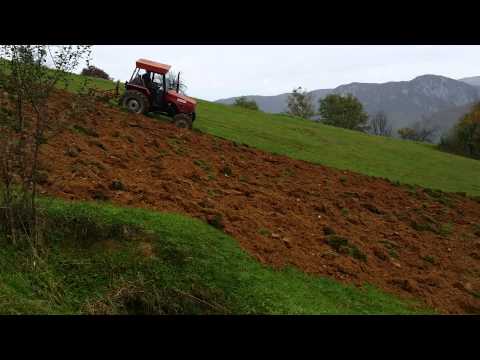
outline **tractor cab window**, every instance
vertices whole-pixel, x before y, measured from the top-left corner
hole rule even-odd
[[[129,82],[140,86],[147,86],[148,88],[148,84],[151,83],[151,74],[146,71],[142,69],[138,69],[138,71],[136,71],[136,74],[134,73],[133,79]]]
[[[163,75],[159,74],[154,74],[153,78],[153,82],[158,89],[163,90]]]
[[[143,86],[143,82],[142,77],[143,76],[145,72],[142,70],[138,71],[136,71],[136,74],[134,73],[132,78],[130,82],[132,84]]]
[[[136,74],[130,83],[146,87],[150,89],[154,88],[156,90],[163,91],[163,75],[149,72],[141,68]]]

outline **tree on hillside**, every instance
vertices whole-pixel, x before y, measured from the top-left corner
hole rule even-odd
[[[305,90],[299,87],[295,89],[294,88],[292,93],[288,96],[287,105],[288,110],[286,111],[290,115],[300,117],[306,119],[310,119],[315,113],[312,95]]]
[[[455,152],[467,156],[480,159],[480,102],[472,107],[469,113],[463,116],[453,128],[448,136],[441,140],[440,147],[448,151]]]
[[[319,113],[321,117],[321,121],[325,124],[359,131],[366,131],[368,128],[368,114],[363,109],[363,105],[353,95],[349,94],[345,96],[335,94],[331,94],[322,99],[319,100]]]
[[[81,75],[105,79],[107,80],[111,80],[110,76],[103,70],[92,65],[89,65],[89,66],[83,69],[81,73]]]
[[[426,118],[422,118],[422,120],[416,122],[410,127],[405,127],[398,130],[398,134],[402,139],[423,142],[428,142],[430,143],[434,141],[435,136],[438,131],[438,127],[434,125],[429,123],[429,122]]]
[[[392,136],[392,129],[391,125],[389,125],[388,119],[386,115],[383,111],[380,111],[373,116],[370,122],[370,126],[369,127],[371,133],[375,135],[384,136],[388,137]]]
[[[166,80],[167,86],[169,90],[175,90],[175,92],[177,88],[178,78],[179,72],[171,71],[169,72],[168,72],[166,76]],[[179,93],[186,95],[187,86],[183,77],[181,76],[180,75],[179,89]]]
[[[415,141],[417,137],[417,135],[414,129],[410,127],[405,127],[398,129],[398,135],[399,135],[401,139],[407,140],[411,140]]]
[[[38,184],[45,180],[46,173],[39,160],[40,148],[59,130],[62,117],[66,114],[49,105],[49,101],[55,88],[62,83],[66,85],[71,78],[69,74],[77,68],[81,61],[90,57],[91,46],[73,45],[58,46],[40,45],[2,45],[0,49],[0,57],[6,59],[6,67],[0,67],[0,72],[4,72],[1,92],[3,105],[0,114],[0,196],[0,237],[9,240],[13,245],[24,239],[31,250],[33,256],[38,256],[38,251],[41,240],[39,217],[36,203]]]
[[[243,96],[235,99],[234,105],[252,110],[259,110],[259,108],[257,104],[253,99],[251,100],[244,96]]]

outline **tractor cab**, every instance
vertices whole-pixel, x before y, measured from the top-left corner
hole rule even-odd
[[[172,118],[174,123],[179,127],[186,127],[191,128],[195,119],[196,101],[179,93],[180,73],[178,76],[176,89],[169,89],[168,86],[166,76],[171,66],[144,59],[139,59],[136,63],[136,67],[129,81],[125,83],[126,92],[121,101],[123,106],[130,111],[136,113],[142,113],[155,112],[164,114]]]

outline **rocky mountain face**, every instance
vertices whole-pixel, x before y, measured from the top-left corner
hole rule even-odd
[[[311,91],[315,104],[322,98],[329,94],[351,94],[358,98],[363,105],[366,112],[372,115],[379,111],[384,111],[395,130],[426,118],[442,119],[439,123],[440,132],[446,131],[458,118],[458,114],[469,108],[473,103],[480,100],[480,88],[475,87],[476,81],[480,81],[480,77],[458,80],[436,75],[422,75],[410,81],[392,82],[379,84],[373,83],[352,83],[339,86],[334,89],[321,89]],[[256,101],[262,111],[277,113],[286,111],[288,93],[275,96],[246,96]],[[217,100],[217,102],[225,104],[234,104],[235,98]]]

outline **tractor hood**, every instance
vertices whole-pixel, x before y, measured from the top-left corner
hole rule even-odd
[[[176,98],[181,100],[180,102],[182,102],[182,100],[192,105],[195,106],[197,103],[194,99],[183,95],[176,92],[177,91],[169,90],[167,94],[173,98]]]

